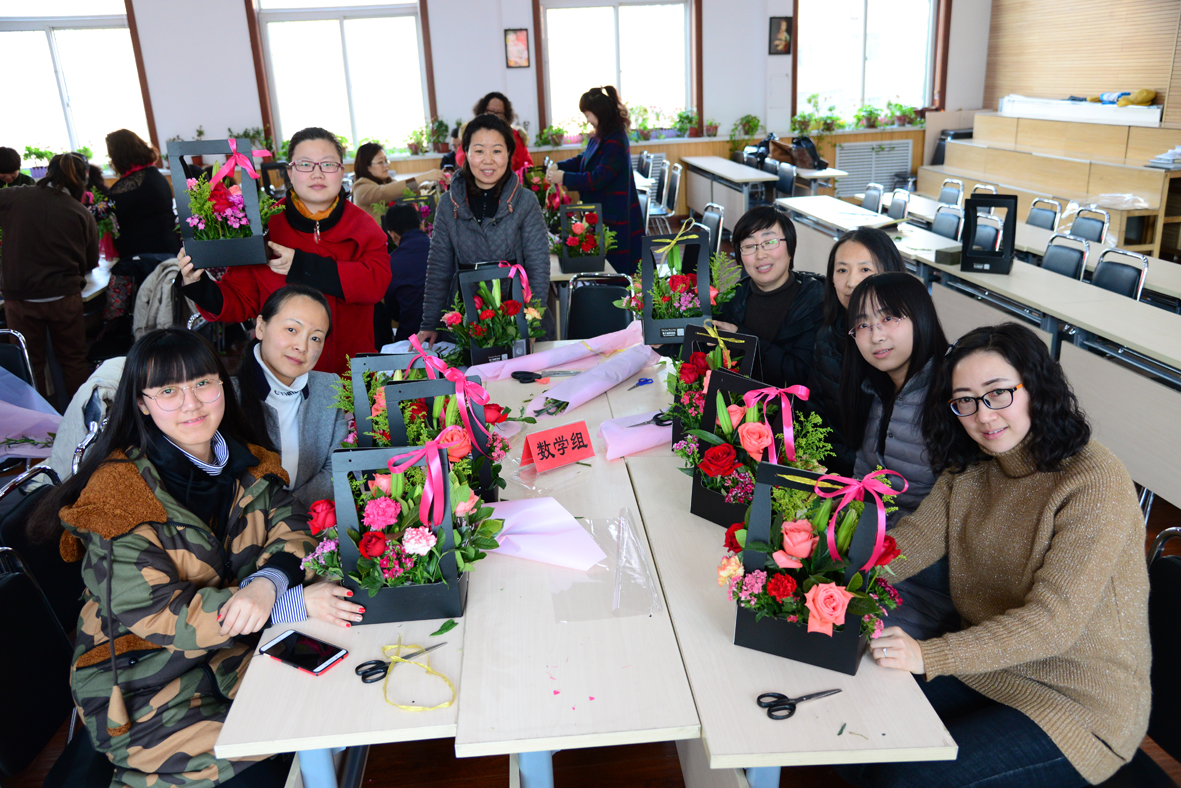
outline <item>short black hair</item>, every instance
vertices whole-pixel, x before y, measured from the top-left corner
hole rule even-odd
[[[415,203],[402,202],[390,206],[382,218],[381,224],[384,230],[402,235],[410,230],[421,228],[422,216]]]
[[[511,164],[515,150],[515,138],[512,130],[506,121],[495,115],[488,113],[477,116],[465,126],[462,137],[461,146],[466,156],[468,154],[472,138],[477,131],[484,130],[493,130],[502,136],[507,151],[508,165],[504,174],[494,189],[495,194],[498,199],[501,190],[513,173]],[[471,190],[477,188],[473,174],[470,168],[470,158],[465,158],[462,170],[466,186],[471,195]]]
[[[16,150],[8,147],[0,147],[0,173],[7,174],[19,171],[22,163],[22,159]]]
[[[746,212],[738,221],[732,233],[732,243],[736,259],[741,264],[742,260],[739,248],[746,239],[757,233],[775,226],[779,227],[784,236],[790,260],[789,268],[794,268],[794,260],[797,243],[797,232],[786,212],[774,206],[756,206]]]
[[[1091,428],[1059,363],[1053,359],[1046,344],[1029,328],[1010,322],[998,325],[975,328],[963,336],[950,348],[933,376],[923,414],[923,434],[932,468],[938,473],[947,470],[957,473],[988,457],[965,430],[947,404],[952,396],[952,375],[957,364],[969,355],[980,352],[996,352],[1019,373],[1023,389],[1029,394],[1030,426],[1027,442],[1039,472],[1059,471],[1063,462],[1086,446],[1091,436]]]
[[[488,106],[492,100],[500,99],[504,107],[504,120],[510,124],[514,122],[516,118],[511,101],[502,93],[493,91],[482,97],[473,107],[473,115],[476,116],[484,114],[488,112]]]
[[[318,127],[309,127],[296,132],[290,140],[288,148],[288,158],[293,159],[297,145],[305,141],[320,140],[328,141],[333,144],[342,162],[345,158],[345,150],[339,139],[328,130]]]
[[[906,272],[906,267],[896,245],[887,233],[877,228],[859,227],[847,231],[840,236],[831,249],[828,261],[824,293],[824,326],[831,326],[845,313],[836,294],[834,280],[835,260],[838,249],[845,243],[858,243],[866,247],[878,268],[877,273],[898,272]]]

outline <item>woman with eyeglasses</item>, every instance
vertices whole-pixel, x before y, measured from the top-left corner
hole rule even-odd
[[[811,394],[807,405],[820,415],[831,430],[828,440],[835,454],[825,462],[831,471],[847,476],[853,473],[857,447],[846,440],[841,429],[839,388],[844,357],[852,342],[848,334],[847,308],[851,294],[862,280],[877,273],[906,271],[905,265],[894,243],[888,235],[880,229],[861,227],[846,232],[839,238],[830,251],[824,287],[824,324],[817,334],[813,355],[813,367],[807,384]]]
[[[873,641],[872,654],[880,666],[912,672],[959,748],[955,761],[838,766],[844,778],[862,786],[1051,786],[1066,788],[1102,783],[1135,756],[1147,729],[1151,698],[1144,525],[1133,483],[1119,459],[1091,437],[1090,428],[1063,371],[1040,338],[1024,326],[1008,323],[974,329],[959,340],[937,366],[924,409],[923,430],[931,463],[942,474],[922,505],[891,532],[903,556],[890,565],[899,578],[911,577],[937,560],[950,559],[950,591],[964,628],[940,637],[917,640],[893,626]]]
[[[517,119],[511,101],[502,93],[493,91],[484,96],[472,107],[473,117],[487,113],[495,115],[510,125],[514,139],[514,151],[510,165],[512,171],[518,173],[525,167],[531,167],[534,163],[527,147],[527,139],[516,123]],[[456,167],[461,169],[467,156],[461,146],[456,147]],[[463,129],[460,129],[459,136],[462,140]]]
[[[439,181],[443,175],[442,169],[434,169],[403,179],[395,179],[390,176],[389,164],[384,148],[376,143],[365,143],[358,148],[354,160],[354,177],[352,197],[356,205],[368,211],[379,223],[389,204],[402,197],[407,189],[416,193],[419,185],[428,181]]]
[[[922,436],[921,415],[934,372],[948,345],[932,300],[922,281],[910,274],[895,272],[869,276],[852,291],[847,309],[850,339],[857,351],[845,354],[840,389],[843,436],[857,449],[853,472],[858,479],[880,467],[898,472],[907,480],[908,488],[894,499],[897,510],[889,516],[888,527],[916,509],[930,491],[936,479]],[[959,626],[948,591],[947,562],[941,560],[897,588],[904,602],[889,618],[915,637],[934,637]]]
[[[777,386],[805,385],[809,377],[817,332],[823,320],[824,283],[822,278],[812,273],[793,271],[793,265],[797,236],[794,225],[785,213],[770,205],[751,209],[739,219],[732,234],[732,243],[747,277],[740,283],[734,296],[721,309],[720,320],[715,321],[720,329],[757,336],[765,382]]]
[[[283,786],[287,764],[261,758],[227,759],[214,757],[213,747],[257,643],[256,636],[269,621],[300,621],[309,613],[329,622],[347,624],[358,615],[330,584],[316,583],[303,598],[300,587],[313,576],[300,563],[316,546],[305,508],[284,488],[289,480],[278,455],[264,448],[252,422],[242,412],[226,369],[207,341],[193,332],[166,328],[145,334],[128,352],[107,425],[73,477],[48,492],[29,521],[31,538],[59,540],[64,559],[79,562],[84,588],[70,678],[72,693],[96,749],[114,763],[114,784],[207,787],[227,783],[245,771],[245,784]]]
[[[349,202],[342,190],[344,149],[333,133],[321,128],[312,127],[297,132],[290,140],[288,174],[293,188],[283,202],[284,210],[268,223],[270,258],[266,264],[233,266],[219,282],[203,275],[202,269],[195,269],[182,248],[179,258],[183,294],[194,301],[203,317],[210,321],[239,322],[254,320],[269,295],[287,284],[303,284],[319,290],[327,298],[335,331],[327,340],[315,370],[347,375],[346,357],[374,350],[373,306],[383,298],[391,277],[385,235],[367,212]]]

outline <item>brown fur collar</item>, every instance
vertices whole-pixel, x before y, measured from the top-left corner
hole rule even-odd
[[[279,454],[269,451],[262,447],[252,444],[248,444],[248,449],[259,461],[259,465],[249,470],[257,479],[263,479],[267,474],[272,474],[280,478],[286,486],[290,484],[290,479],[288,474],[281,464],[281,458]]]
[[[116,655],[137,651],[162,649],[162,647],[133,634],[126,634],[115,639],[114,650]],[[104,642],[92,648],[79,657],[75,664],[77,668],[89,667],[110,660],[111,656],[111,646],[110,642]]]

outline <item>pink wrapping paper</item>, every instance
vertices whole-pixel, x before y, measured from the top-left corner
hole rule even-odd
[[[493,517],[505,519],[503,531],[496,537],[501,547],[487,552],[501,554],[585,572],[605,558],[605,554],[592,537],[556,500],[549,497],[487,503],[495,512]]]
[[[536,416],[545,405],[547,400],[559,400],[569,403],[562,415],[567,415],[573,410],[632,377],[646,367],[658,362],[661,358],[653,349],[645,345],[637,345],[610,359],[602,362],[595,367],[555,385],[545,392],[537,394],[527,407],[527,414]],[[544,418],[549,414],[543,414],[538,418]]]
[[[570,364],[581,360],[600,361],[602,356],[642,343],[642,324],[635,320],[626,329],[544,351],[508,360],[473,366],[468,369],[468,375],[478,375],[484,382],[509,379],[514,371],[528,371],[532,372],[563,367],[587,368],[580,365]]]
[[[600,426],[599,431],[607,447],[607,459],[612,460],[671,443],[672,431],[672,424],[662,427],[652,424],[635,427],[629,425],[641,424],[653,418],[660,410],[640,415],[635,415],[603,421]]]
[[[14,375],[0,368],[0,440],[29,437],[41,441],[48,441],[48,434],[57,432],[62,417],[36,390]],[[51,447],[39,447],[28,444],[18,444],[6,447],[0,444],[0,457],[10,456],[34,458],[49,457]]]

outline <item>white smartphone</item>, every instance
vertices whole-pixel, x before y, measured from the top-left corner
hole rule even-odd
[[[320,675],[328,669],[342,660],[349,652],[345,649],[322,641],[295,630],[289,630],[261,647],[260,653],[265,654],[300,670],[315,675]]]

